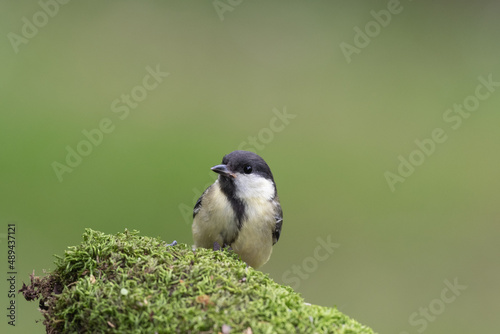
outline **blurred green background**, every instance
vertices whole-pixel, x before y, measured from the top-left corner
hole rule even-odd
[[[337,308],[381,333],[492,333],[498,329],[500,267],[499,262],[499,200],[500,86],[455,130],[442,118],[446,110],[474,95],[480,76],[500,81],[500,26],[498,1],[454,2],[401,1],[383,28],[372,15],[388,8],[388,1],[355,2],[343,1],[216,1],[148,1],[74,1],[54,7],[54,1],[45,0],[47,15],[39,2],[1,1],[0,88],[0,212],[2,253],[5,260],[7,223],[17,224],[17,289],[33,270],[53,269],[53,254],[62,254],[67,246],[78,244],[86,227],[112,233],[135,228],[143,234],[191,244],[190,209],[201,192],[215,178],[209,167],[219,163],[224,155],[244,144],[265,158],[274,172],[284,212],[284,229],[270,261],[261,269],[278,282],[292,284],[308,302]],[[428,139],[435,128],[442,128],[448,138],[392,192],[383,173],[397,173],[400,155],[406,158],[418,148],[413,141]],[[27,303],[18,296],[16,327],[7,326],[6,311],[8,304],[6,279],[1,280],[2,333],[43,333],[36,303]],[[52,163],[66,164],[67,146],[73,149],[105,118],[114,126],[71,173],[63,173],[60,183]],[[132,93],[141,100],[128,114],[113,111],[112,102]],[[157,68],[170,74],[144,97],[143,78]],[[372,38],[347,58],[339,45],[362,45],[364,37],[356,37],[356,27],[364,31],[367,24]],[[340,244],[328,257],[315,258],[319,237]],[[442,292],[456,279],[464,287],[452,302],[443,302]],[[276,110],[296,116],[285,124],[274,120]],[[26,22],[40,24],[35,34]],[[251,136],[257,138],[257,145],[245,144]]]

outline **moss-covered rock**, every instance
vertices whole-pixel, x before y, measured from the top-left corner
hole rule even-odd
[[[31,275],[31,284],[20,289],[27,300],[40,299],[40,307],[48,333],[84,332],[91,333],[296,333],[374,333],[371,329],[362,325],[335,309],[306,304],[302,298],[289,287],[277,284],[265,274],[247,266],[231,251],[216,251],[205,249],[192,250],[190,246],[183,244],[171,246],[156,238],[140,236],[137,231],[110,235],[87,229],[79,246],[68,247],[63,257],[57,257],[55,271],[42,278]]]

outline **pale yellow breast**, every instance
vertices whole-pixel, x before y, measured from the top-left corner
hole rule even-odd
[[[241,256],[242,260],[254,268],[258,268],[268,261],[272,252],[272,229],[275,224],[273,208],[268,201],[259,199],[247,201],[247,216],[252,218],[245,221],[236,240],[232,245],[233,250]]]
[[[196,247],[212,248],[215,241],[223,246],[224,239],[233,239],[238,231],[235,222],[235,216],[230,203],[220,189],[216,181],[210,188],[205,195],[202,201],[201,205],[203,209],[199,211],[193,221],[192,227],[194,242]],[[207,202],[211,204],[209,206]]]
[[[196,247],[212,248],[215,242],[222,246],[225,240],[235,240],[230,246],[236,253],[240,255],[241,259],[254,268],[258,268],[264,264],[269,260],[272,250],[272,231],[275,225],[274,210],[273,206],[266,196],[255,198],[246,198],[245,203],[245,217],[250,218],[244,220],[242,227],[239,231],[235,215],[230,203],[220,189],[217,180],[207,192],[201,202],[202,209],[198,213],[194,219],[192,228],[194,241]]]

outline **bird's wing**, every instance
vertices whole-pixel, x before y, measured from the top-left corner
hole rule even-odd
[[[272,232],[273,240],[273,245],[278,242],[279,238],[280,238],[283,221],[283,214],[281,206],[278,198],[277,197],[274,199],[274,203],[276,207],[275,216],[276,223],[274,228]]]
[[[207,192],[211,187],[211,186],[205,190],[197,201],[194,207],[193,212],[193,218],[195,217],[200,210],[201,209],[202,199]]]

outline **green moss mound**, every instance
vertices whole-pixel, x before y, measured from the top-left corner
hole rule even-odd
[[[48,333],[84,332],[89,333],[302,333],[374,333],[371,329],[362,325],[333,308],[305,304],[303,299],[289,287],[277,284],[265,274],[246,266],[233,251],[193,250],[190,246],[183,244],[171,246],[156,238],[140,236],[137,231],[120,233],[113,235],[87,229],[79,246],[70,247],[62,257],[57,257],[55,271],[42,278],[31,275],[31,284],[20,289],[27,300],[39,299],[45,325]]]

